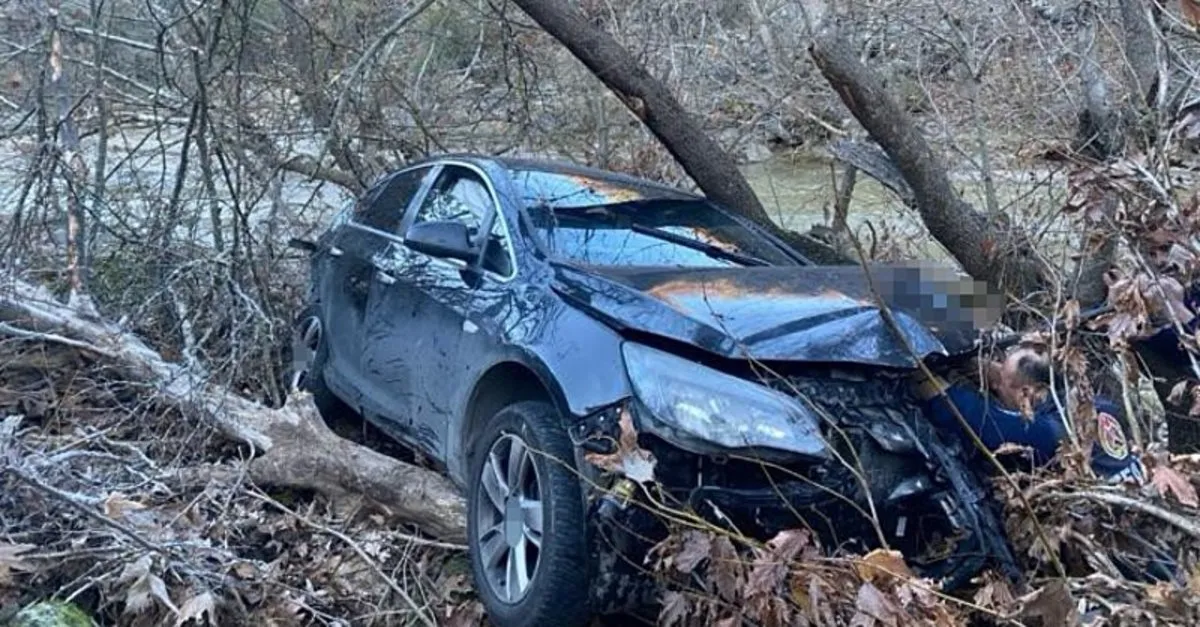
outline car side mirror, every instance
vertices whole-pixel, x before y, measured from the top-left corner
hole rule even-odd
[[[471,241],[467,226],[461,222],[451,221],[429,221],[414,224],[410,227],[404,241],[405,246],[415,251],[435,257],[457,259],[468,263],[477,256],[477,252]]]

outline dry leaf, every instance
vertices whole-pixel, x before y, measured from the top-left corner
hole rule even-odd
[[[989,572],[984,575],[986,582],[974,595],[974,603],[986,609],[1006,611],[1015,600],[1011,586],[1007,580],[996,576]]]
[[[475,599],[467,602],[460,604],[450,610],[446,618],[441,624],[445,627],[476,627],[484,624],[485,610],[481,603]]]
[[[123,517],[125,512],[145,509],[146,506],[138,502],[130,500],[120,493],[111,493],[102,503],[105,515],[112,519],[119,519]]]
[[[127,565],[120,576],[120,581],[130,583],[125,596],[125,612],[133,614],[139,613],[152,607],[155,598],[178,616],[180,612],[171,600],[163,580],[151,572],[152,560],[148,554],[135,562]]]
[[[1066,301],[1060,311],[1060,316],[1064,319],[1065,329],[1074,329],[1078,327],[1080,316],[1080,304],[1078,300],[1072,299]]]
[[[1079,618],[1075,602],[1069,590],[1062,580],[1057,579],[1052,581],[1042,588],[1026,595],[1020,599],[1022,606],[1016,617],[1024,624],[1031,625],[1041,625],[1045,627],[1064,627],[1078,624]],[[1031,619],[1040,619],[1040,621],[1030,623]]]
[[[1188,590],[1194,595],[1200,595],[1200,569],[1193,570],[1188,579]]]
[[[767,596],[775,594],[778,587],[788,572],[788,564],[780,561],[768,554],[762,554],[755,559],[744,593],[746,597]]]
[[[676,569],[683,573],[690,573],[703,561],[709,557],[712,549],[711,540],[707,534],[694,530],[688,530],[683,535],[681,548],[674,557]]]
[[[244,562],[239,562],[232,567],[234,572],[240,579],[247,580],[254,578],[257,573],[257,569],[252,563],[242,561]]]
[[[784,562],[789,562],[795,559],[803,549],[811,547],[812,535],[807,529],[782,530],[768,542],[773,557]]]
[[[618,440],[618,450],[611,454],[588,453],[584,456],[588,462],[606,471],[617,472],[638,483],[645,483],[653,481],[656,461],[650,452],[637,445],[637,432],[632,423],[632,415],[628,408],[622,408],[619,420],[620,434]]]
[[[1190,480],[1177,471],[1167,466],[1158,466],[1153,469],[1151,483],[1164,497],[1170,492],[1181,504],[1191,507],[1197,507],[1200,503],[1195,487],[1191,484]]]
[[[893,550],[875,549],[853,565],[860,578],[867,582],[874,584],[892,581],[892,577],[897,577],[903,579],[910,579],[915,576],[907,566],[901,553]]]
[[[212,594],[206,591],[190,598],[181,605],[175,625],[179,627],[190,620],[194,620],[199,625],[204,625],[206,615],[209,623],[216,624],[215,609],[215,600]]]
[[[859,589],[856,601],[856,608],[859,613],[853,620],[851,624],[870,624],[870,622],[860,622],[863,618],[868,617],[885,625],[894,626],[899,625],[899,611],[880,590],[870,583],[864,583]]]
[[[36,545],[24,544],[11,544],[0,542],[0,585],[6,585],[12,582],[11,577],[13,571],[33,571],[33,567],[20,556],[38,547]]]
[[[674,591],[668,591],[663,594],[658,623],[661,627],[671,627],[675,625],[685,625],[688,612],[687,598],[682,594]]]
[[[744,566],[728,536],[720,534],[712,544],[709,576],[716,585],[718,594],[727,601],[733,602],[738,599],[744,577]]]

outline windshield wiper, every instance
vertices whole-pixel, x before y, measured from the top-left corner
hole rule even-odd
[[[697,240],[659,228],[640,224],[631,218],[635,212],[630,209],[639,202],[637,201],[626,203],[617,203],[608,205],[569,207],[555,209],[552,213],[602,222],[609,222],[608,218],[618,214],[627,220],[626,224],[630,230],[702,252],[711,257],[724,259],[748,266],[766,266],[770,264],[762,259],[736,252],[730,251],[718,246]],[[641,201],[642,205],[648,201]]]

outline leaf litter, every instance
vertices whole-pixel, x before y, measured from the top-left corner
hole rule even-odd
[[[430,624],[464,627],[484,624],[481,608],[471,592],[464,551],[412,542],[416,530],[402,528],[353,503],[331,503],[299,490],[266,494],[244,480],[248,450],[173,409],[157,405],[149,391],[123,382],[121,373],[73,348],[4,341],[0,346],[0,419],[0,615],[43,598],[71,598],[103,625],[199,627],[207,625],[419,625],[377,573],[385,572],[428,611]],[[353,540],[363,555],[340,539],[316,529],[332,529]]]

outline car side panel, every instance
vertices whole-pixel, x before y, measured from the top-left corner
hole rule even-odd
[[[467,288],[457,268],[443,262],[405,250],[397,243],[378,264],[380,271],[393,273],[400,278],[391,285],[376,284],[371,299],[373,308],[364,348],[368,394],[380,404],[372,410],[404,432],[426,453],[439,461],[444,461],[446,432],[455,406],[450,402],[467,382],[461,376],[460,354],[476,352],[462,349],[463,343],[478,343],[481,339],[467,334],[463,317],[489,289],[488,283],[476,291]]]
[[[521,364],[536,374],[568,422],[628,397],[630,392],[621,354],[621,337],[617,332],[567,304],[546,286],[521,285],[502,291],[480,293],[473,307],[464,314],[468,322],[478,327],[476,331],[464,334],[458,346],[458,364],[464,369],[454,378],[469,383],[456,389],[449,400],[453,409],[445,453],[449,472],[454,481],[463,482],[466,461],[464,447],[473,434],[463,432],[478,383],[495,366],[508,362]]]
[[[321,310],[325,339],[330,353],[325,372],[326,379],[340,397],[353,407],[359,407],[362,389],[357,384],[361,368],[360,364],[362,329],[373,268],[370,261],[373,243],[354,229],[341,226],[329,239],[328,260],[322,273]]]

